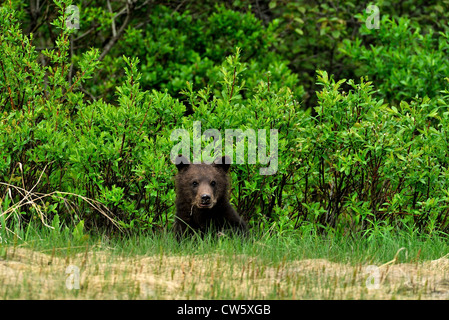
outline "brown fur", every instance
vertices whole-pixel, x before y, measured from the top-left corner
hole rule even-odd
[[[247,226],[243,219],[236,212],[229,202],[229,192],[230,182],[227,173],[229,169],[229,164],[226,164],[226,157],[221,158],[223,164],[190,164],[185,157],[179,156],[176,160],[178,171],[176,178],[176,218],[174,226],[174,230],[178,236],[186,233],[186,231],[204,231],[213,228],[218,231],[229,226],[232,230],[247,231]]]

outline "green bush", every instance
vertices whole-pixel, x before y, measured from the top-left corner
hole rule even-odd
[[[435,32],[431,27],[424,33],[418,23],[407,18],[391,18],[385,14],[379,22],[379,29],[368,29],[364,24],[360,30],[361,37],[370,38],[369,45],[362,45],[367,42],[357,38],[353,41],[346,40],[343,42],[344,46],[341,50],[352,58],[358,65],[357,72],[358,76],[367,75],[376,83],[380,95],[391,103],[398,104],[403,100],[410,101],[416,96],[422,97],[427,96],[431,98],[439,97],[441,90],[445,89],[446,82],[444,78],[449,74],[449,63],[446,58],[449,49],[448,34]],[[358,16],[363,22],[367,16]]]
[[[374,223],[385,222],[393,226],[411,223],[422,228],[428,227],[431,221],[437,221],[438,226],[446,228],[447,188],[446,172],[447,168],[447,144],[445,140],[447,121],[447,111],[441,117],[437,109],[432,109],[429,98],[414,101],[410,104],[402,102],[399,109],[375,98],[372,84],[362,78],[360,84],[345,80],[335,81],[324,72],[319,72],[318,83],[324,87],[318,94],[317,116],[299,125],[300,136],[298,143],[305,183],[303,201],[300,206],[305,206],[304,220],[311,219],[305,214],[311,214],[314,222],[326,226],[364,230]],[[346,82],[352,89],[347,93],[343,92],[341,87]]]
[[[140,67],[142,73],[141,84],[144,89],[150,88],[167,92],[173,96],[179,98],[179,92],[186,87],[186,82],[190,83],[196,91],[206,86],[215,88],[220,80],[220,74],[221,64],[225,57],[233,53],[236,47],[243,48],[241,59],[247,63],[247,73],[246,89],[250,92],[254,90],[260,81],[266,81],[279,88],[283,86],[290,86],[298,99],[305,93],[296,76],[287,67],[287,61],[270,49],[275,45],[276,41],[274,32],[275,24],[264,27],[250,12],[242,13],[228,10],[221,6],[216,6],[213,13],[206,19],[197,19],[188,11],[182,13],[174,12],[168,7],[158,5],[150,13],[149,21],[141,29],[127,28],[123,37],[112,50],[111,54],[105,58],[105,63],[108,67],[101,71],[96,79],[93,79],[94,88],[90,90],[93,95],[103,97],[108,101],[113,101],[108,91],[112,90],[123,81],[122,70],[125,65],[121,55],[138,57],[141,62]],[[108,79],[100,82],[99,79]]]

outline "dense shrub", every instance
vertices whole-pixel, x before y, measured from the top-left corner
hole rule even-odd
[[[449,12],[447,4],[439,1],[410,0],[397,2],[385,0],[373,2],[347,0],[337,2],[328,0],[322,1],[302,1],[270,0],[263,16],[270,16],[271,20],[278,20],[276,31],[280,43],[276,47],[276,51],[289,62],[289,67],[297,74],[307,93],[304,104],[312,109],[316,103],[315,91],[320,89],[315,84],[315,70],[325,70],[337,78],[358,78],[362,76],[378,74],[378,78],[372,79],[378,88],[387,90],[384,94],[389,98],[396,98],[388,92],[393,89],[386,84],[384,77],[391,71],[405,68],[403,62],[407,60],[407,54],[412,58],[414,67],[419,64],[428,65],[434,60],[436,69],[441,67],[437,62],[442,52],[438,52],[439,32],[448,33]],[[375,5],[379,8],[380,28],[369,30],[364,26],[369,15],[366,11],[369,5]],[[348,56],[340,50],[346,48],[348,44],[354,48],[354,52]],[[402,80],[403,73],[395,75],[395,84]],[[260,1],[252,7],[256,14],[261,6]],[[428,69],[414,70],[415,77]],[[371,51],[371,44],[375,47],[371,55],[362,52]],[[361,62],[354,66],[354,60]],[[407,78],[407,83],[411,85],[411,81]],[[420,39],[426,39],[423,44]]]
[[[372,84],[362,78],[360,84],[345,80],[335,81],[324,72],[319,72],[318,83],[324,87],[318,94],[317,117],[299,125],[300,137],[297,141],[303,164],[301,170],[304,174],[305,184],[299,191],[304,190],[302,202],[297,206],[302,208],[306,222],[310,217],[305,214],[316,216],[311,220],[325,226],[348,227],[362,230],[375,223],[384,222],[392,226],[411,223],[422,228],[428,227],[430,221],[437,222],[441,228],[446,228],[447,196],[446,191],[448,187],[446,174],[447,168],[447,112],[439,113],[438,108],[432,110],[429,98],[417,99],[411,103],[401,102],[399,107],[391,106],[375,98]],[[352,89],[347,93],[343,92],[341,87],[345,81]]]
[[[139,57],[140,69],[142,73],[141,84],[144,89],[154,89],[167,92],[179,98],[179,93],[189,82],[196,91],[208,85],[215,89],[220,79],[221,65],[225,57],[233,53],[236,47],[243,48],[241,59],[247,63],[246,89],[250,91],[256,88],[260,80],[269,81],[275,86],[290,86],[298,99],[305,93],[296,76],[287,67],[288,63],[271,49],[275,43],[274,24],[265,28],[251,13],[241,13],[226,9],[222,6],[216,6],[214,12],[206,19],[195,19],[191,13],[187,11],[182,13],[174,12],[169,8],[162,6],[155,6],[150,14],[148,22],[139,29],[127,28],[120,42],[111,50],[111,54],[105,57],[104,61],[107,66],[92,82],[94,86],[89,90],[92,95],[102,97],[112,103],[115,87],[125,80],[122,71],[125,64],[122,55]]]
[[[418,23],[406,18],[393,19],[385,14],[379,23],[383,27],[378,29],[368,29],[364,24],[361,30],[361,36],[370,38],[369,45],[362,45],[367,42],[357,38],[353,41],[344,41],[345,47],[341,50],[351,57],[358,67],[356,70],[358,75],[368,75],[377,85],[380,95],[389,101],[396,104],[403,100],[410,101],[416,96],[422,97],[427,96],[432,98],[440,96],[440,91],[444,89],[446,82],[444,78],[449,74],[449,64],[447,57],[449,46],[447,33],[439,33],[430,28],[424,33]],[[360,15],[361,20],[365,18]]]

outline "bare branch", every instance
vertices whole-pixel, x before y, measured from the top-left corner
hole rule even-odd
[[[122,35],[124,31],[129,23],[131,19],[132,11],[133,11],[134,3],[132,0],[127,0],[126,7],[127,8],[122,9],[121,12],[114,17],[114,19],[120,15],[123,10],[126,10],[127,14],[125,20],[120,28],[117,32],[115,36],[113,36],[105,46],[99,58],[100,61],[104,59],[104,58],[111,49]]]

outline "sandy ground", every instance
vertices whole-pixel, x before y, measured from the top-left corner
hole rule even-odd
[[[108,251],[89,251],[64,257],[56,255],[52,252],[41,253],[27,249],[9,247],[4,257],[0,258],[0,299],[214,299],[426,299],[449,299],[449,260],[445,257],[435,260],[416,263],[406,263],[398,264],[395,260],[380,266],[341,264],[322,259],[286,261],[273,266],[254,257],[241,256],[203,255],[199,256],[191,255],[177,256],[160,254],[151,256],[120,257]]]

